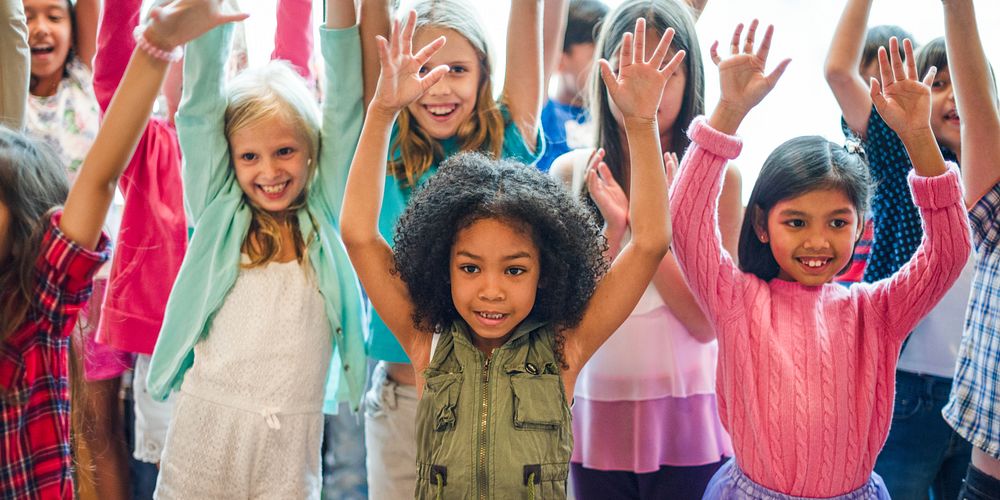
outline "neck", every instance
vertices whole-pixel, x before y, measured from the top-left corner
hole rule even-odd
[[[51,75],[40,77],[32,75],[31,79],[32,83],[30,90],[30,93],[35,96],[42,97],[47,97],[55,95],[63,78],[64,68]]]
[[[572,89],[560,78],[557,85],[554,100],[565,105],[570,105],[583,108],[584,104],[583,96],[579,93]]]

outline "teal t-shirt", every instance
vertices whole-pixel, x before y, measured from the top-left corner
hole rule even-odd
[[[390,176],[385,183],[382,206],[379,219],[379,231],[389,244],[393,244],[396,222],[402,214],[413,192],[413,188],[404,186],[405,182]],[[368,356],[374,359],[391,362],[404,363],[410,362],[403,349],[389,329],[372,308],[372,315],[369,336],[367,340]],[[517,126],[513,122],[506,107],[500,104],[505,124],[504,137],[501,153],[502,157],[516,160],[531,165],[541,156],[544,146],[540,131],[537,135],[535,153],[529,149]],[[441,142],[445,159],[458,152],[457,141],[452,137]],[[420,188],[437,170],[439,165],[435,164],[417,180],[416,187]],[[398,130],[394,124],[390,143],[395,140]]]

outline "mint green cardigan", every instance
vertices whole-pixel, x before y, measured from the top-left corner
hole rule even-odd
[[[160,401],[181,387],[185,373],[193,365],[195,344],[211,330],[211,322],[234,284],[239,271],[241,248],[251,222],[251,213],[230,163],[229,147],[224,132],[224,115],[227,103],[224,91],[225,70],[233,26],[224,24],[188,44],[185,57],[183,98],[175,120],[183,157],[184,202],[194,225],[193,237],[169,298],[162,327],[152,358],[146,383],[149,392]],[[367,326],[359,285],[337,229],[346,180],[363,122],[360,37],[356,27],[335,30],[320,28],[325,70],[325,81],[319,169],[309,188],[307,206],[318,222],[317,237],[308,249],[309,261],[313,266],[332,332],[333,354],[326,386],[324,412],[335,413],[338,402],[347,402],[356,410],[363,394],[366,372],[364,339]],[[311,233],[314,227],[304,209],[297,214],[303,236]]]

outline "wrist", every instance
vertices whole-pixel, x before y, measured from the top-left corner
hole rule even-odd
[[[183,49],[179,45],[170,43],[166,38],[158,35],[151,25],[141,25],[136,27],[133,33],[137,47],[153,58],[168,62],[174,62],[180,60],[183,55]]]
[[[901,141],[908,150],[911,147],[918,147],[929,144],[933,144],[936,149],[937,145],[937,142],[931,129],[929,126],[923,127],[902,131],[897,134]]]
[[[718,131],[730,135],[734,135],[747,114],[747,110],[741,107],[725,101],[721,100],[717,105],[708,121],[709,126]]]
[[[367,116],[391,123],[395,121],[400,111],[400,109],[380,103],[378,99],[373,99],[369,105],[367,112]]]
[[[651,117],[627,116],[623,118],[623,123],[626,129],[641,130],[650,129],[658,131],[658,124],[655,116]]]

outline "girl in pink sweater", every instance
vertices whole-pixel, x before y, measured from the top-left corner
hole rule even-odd
[[[895,367],[903,338],[956,280],[970,252],[969,232],[957,170],[944,162],[929,127],[931,73],[922,82],[918,79],[909,42],[905,43],[906,63],[900,62],[893,39],[891,65],[884,49],[879,52],[882,85],[872,81],[871,96],[879,113],[903,141],[915,168],[909,183],[926,228],[923,242],[911,260],[887,280],[844,288],[830,281],[850,263],[855,243],[861,235],[870,187],[862,155],[818,137],[797,137],[778,147],[765,162],[750,198],[739,242],[739,268],[722,248],[717,227],[717,200],[726,163],[737,156],[742,143],[733,135],[746,114],[770,92],[790,61],[784,60],[769,74],[764,73],[773,28],[768,28],[759,49],[754,53],[755,20],[742,41],[742,25],[738,26],[731,41],[731,57],[720,59],[714,44],[711,56],[720,69],[721,99],[710,119],[697,118],[688,131],[692,141],[670,200],[674,221],[674,252],[698,302],[716,327],[720,348],[717,383],[720,417],[733,439],[735,458],[720,469],[709,485],[704,498],[781,498],[796,497],[889,498],[879,477],[871,471],[887,434],[892,414]]]

